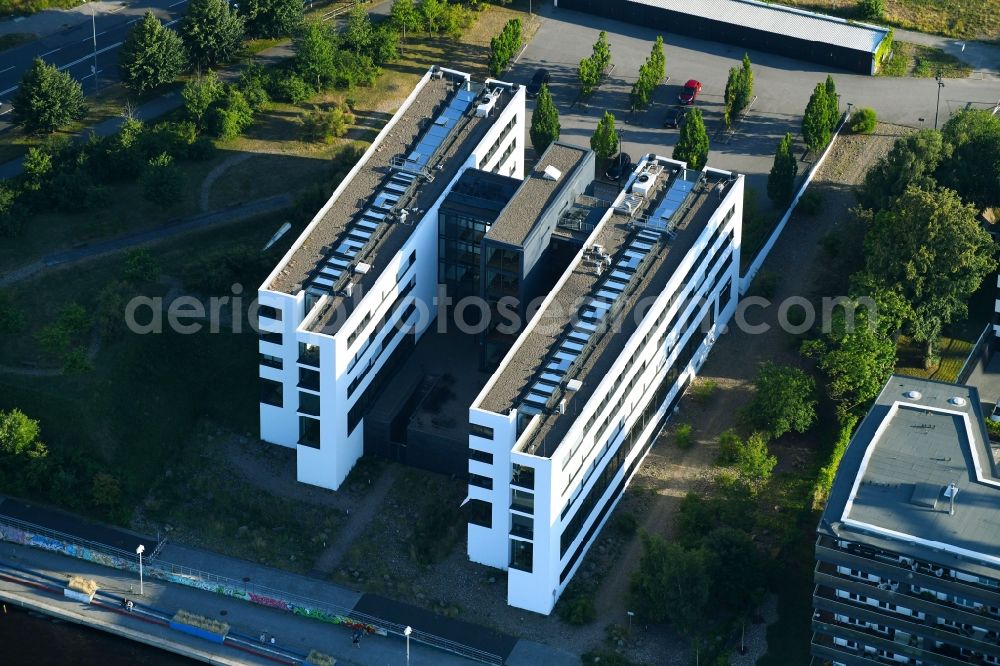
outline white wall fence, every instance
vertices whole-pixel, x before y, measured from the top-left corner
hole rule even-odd
[[[812,181],[819,168],[821,167],[840,134],[848,119],[845,112],[829,143],[819,158],[809,171],[786,211],[772,231],[770,236],[766,242],[758,251],[752,263],[740,278],[739,291],[741,296],[745,295],[764,262],[780,236],[801,198]]]

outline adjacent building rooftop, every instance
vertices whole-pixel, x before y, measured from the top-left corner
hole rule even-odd
[[[588,151],[582,148],[554,141],[545,151],[532,171],[523,182],[486,235],[488,240],[521,247],[555,196],[563,179],[568,177],[584,160]]]
[[[978,392],[973,388],[894,374],[853,437],[842,460],[820,526],[820,533],[942,563],[953,561],[958,568],[968,569],[971,563],[1000,568],[1000,478],[985,428]]]
[[[587,249],[555,288],[552,297],[534,319],[531,328],[523,333],[477,408],[506,414],[512,409],[542,414],[542,422],[527,443],[526,452],[550,457],[571,426],[575,417],[619,356],[641,321],[636,306],[642,298],[661,293],[737,178],[721,172],[696,172],[656,159],[649,163],[663,170],[657,186],[637,209],[629,213],[617,209],[591,234],[586,247],[599,249],[601,259]],[[657,228],[654,218],[668,207],[673,213],[668,228]],[[686,196],[674,207],[667,202],[680,190],[686,190]],[[579,383],[575,390],[565,390],[571,379]],[[565,413],[554,407],[565,398]],[[641,161],[639,171],[645,168],[646,161]],[[603,260],[605,268],[596,266]]]
[[[404,244],[419,220],[419,216],[432,207],[511,99],[515,91],[504,83],[490,82],[488,92],[459,73],[436,68],[420,87],[408,108],[397,115],[395,122],[376,139],[376,146],[345,180],[340,190],[269,285],[272,290],[294,294],[313,286],[326,290],[332,295],[321,312],[311,319],[309,329],[333,335],[369,285]],[[493,93],[488,115],[476,112],[486,93]],[[345,298],[347,288],[355,296]]]

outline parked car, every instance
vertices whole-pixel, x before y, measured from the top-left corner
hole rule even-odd
[[[991,421],[996,422],[1000,422],[1000,400],[998,400],[993,409],[990,418]]]
[[[662,126],[669,128],[678,128],[683,120],[686,113],[686,110],[682,107],[678,106],[674,106],[667,109]]]
[[[547,85],[550,80],[550,73],[545,68],[539,68],[534,74],[530,82],[526,87],[526,93],[528,98],[534,98],[538,95],[543,84]]]
[[[623,152],[619,152],[619,154],[615,157],[605,173],[605,177],[609,180],[618,182],[626,174],[631,170],[632,164],[632,160],[630,156]]]
[[[693,104],[702,88],[702,84],[698,80],[690,79],[684,86],[678,97],[681,104],[688,105]]]

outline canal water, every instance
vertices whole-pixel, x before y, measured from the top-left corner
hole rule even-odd
[[[71,623],[55,620],[8,604],[0,609],[0,643],[3,653],[0,663],[6,666],[64,666],[71,664],[112,666],[125,665],[158,666],[191,666],[197,662],[110,634]]]

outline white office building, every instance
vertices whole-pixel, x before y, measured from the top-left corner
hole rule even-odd
[[[689,382],[695,375],[737,306],[744,177],[709,167],[697,172],[674,160],[648,154],[609,208],[606,203],[593,228],[577,225],[586,240],[469,409],[470,428],[468,557],[473,561],[508,571],[508,604],[548,615],[571,579]],[[571,206],[563,214],[566,220],[583,220],[588,211],[576,215]]]
[[[364,417],[369,403],[398,363],[404,360],[431,323],[438,280],[438,206],[465,169],[476,168],[514,178],[523,178],[524,88],[491,79],[476,85],[467,74],[435,66],[423,78],[259,289],[260,317],[261,438],[296,450],[298,480],[330,489],[338,488],[363,452]]]

